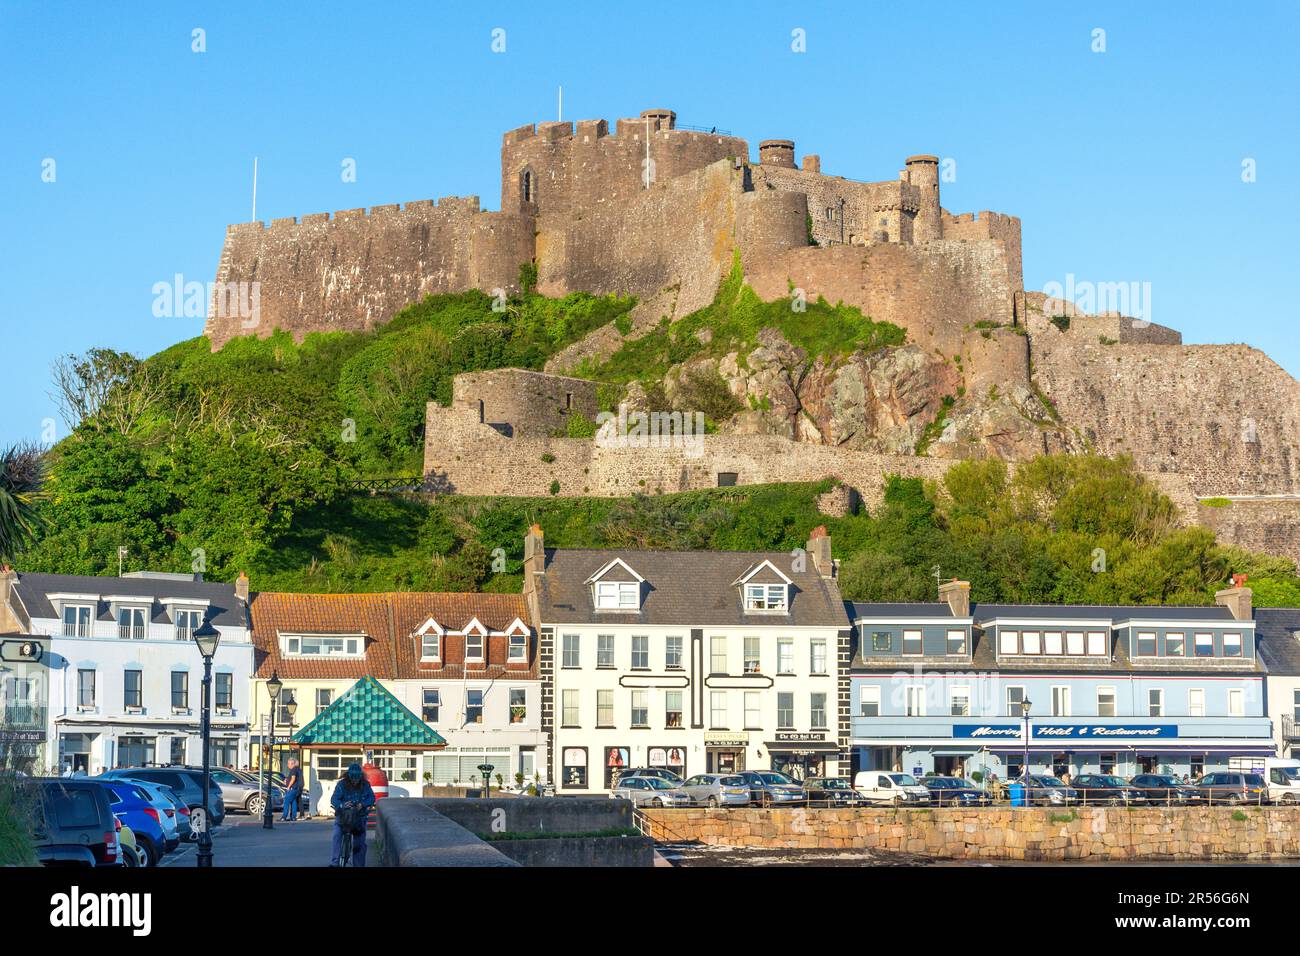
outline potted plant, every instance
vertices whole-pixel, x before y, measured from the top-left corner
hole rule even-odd
[[[521,791],[524,789],[524,784],[525,776],[521,770],[520,772],[516,772],[515,776],[516,788]]]
[[[504,777],[502,773],[496,773],[495,777],[499,790],[504,789]]]

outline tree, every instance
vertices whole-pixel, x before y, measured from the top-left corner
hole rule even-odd
[[[53,365],[54,398],[67,425],[71,430],[83,423],[96,423],[125,435],[164,398],[166,391],[164,377],[156,367],[129,354],[105,348],[92,348],[83,355],[68,354],[57,360]]]
[[[47,472],[45,454],[34,444],[18,444],[9,447],[0,454],[0,557],[10,561],[35,538],[42,524],[37,510],[44,496]]]

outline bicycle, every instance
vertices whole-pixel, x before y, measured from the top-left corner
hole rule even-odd
[[[362,809],[354,804],[347,804],[339,808],[336,814],[336,821],[343,832],[338,866],[343,867],[351,867],[353,863],[353,856],[354,836],[359,830],[357,822]],[[363,816],[361,826],[365,825]]]

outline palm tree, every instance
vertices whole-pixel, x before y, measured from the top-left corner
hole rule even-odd
[[[0,451],[0,559],[11,560],[33,540],[41,524],[36,508],[43,498],[47,472],[45,453],[36,444],[19,443]]]

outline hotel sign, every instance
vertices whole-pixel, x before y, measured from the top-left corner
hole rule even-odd
[[[1064,724],[1032,725],[1031,738],[1037,740],[1103,740],[1115,738],[1178,738],[1178,726],[1170,724],[1132,725]],[[1017,724],[987,724],[983,725],[955,725],[951,736],[955,738],[994,739],[1022,739],[1022,727]]]

